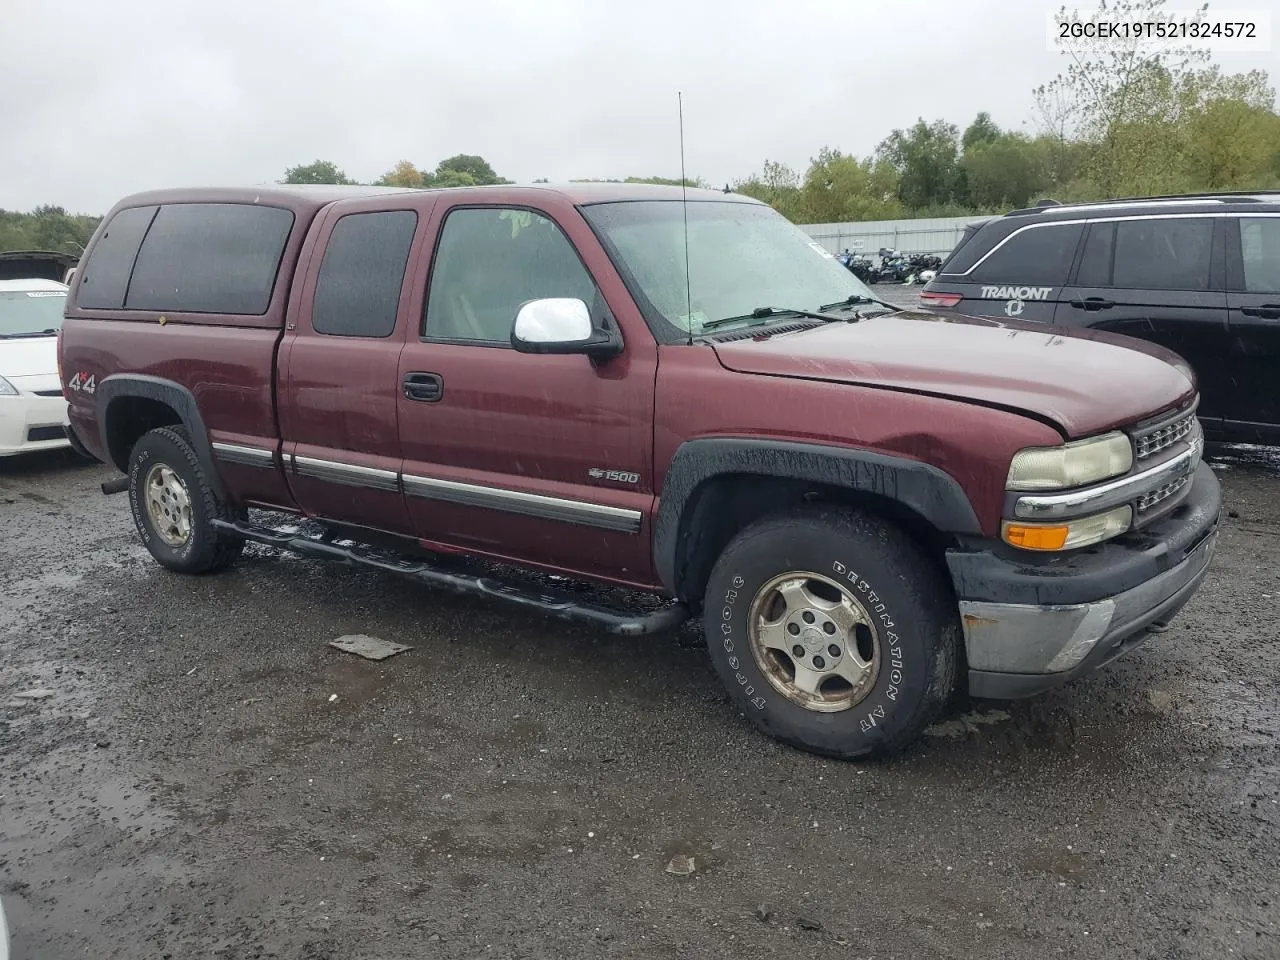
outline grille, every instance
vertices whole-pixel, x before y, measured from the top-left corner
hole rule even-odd
[[[58,426],[43,426],[29,429],[27,436],[28,442],[35,442],[65,439],[65,434],[62,427]]]
[[[1192,479],[1192,475],[1186,475],[1163,485],[1141,496],[1137,502],[1137,509],[1139,513],[1143,513],[1177,493]]]
[[[40,390],[34,391],[35,395],[45,397],[62,397],[64,392],[60,389],[54,389],[50,390]]]
[[[1135,453],[1138,460],[1143,460],[1171,447],[1191,434],[1195,424],[1195,414],[1192,413],[1174,422],[1139,435],[1134,438]]]

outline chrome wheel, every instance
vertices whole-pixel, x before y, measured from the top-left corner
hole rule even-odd
[[[798,705],[818,712],[834,712],[849,709],[861,701],[874,685],[880,666],[879,641],[873,622],[860,602],[840,584],[820,574],[792,571],[771,579],[755,594],[748,616],[748,636],[757,667],[779,693]]]
[[[190,539],[192,527],[191,499],[185,483],[170,467],[162,463],[156,463],[148,472],[144,485],[146,506],[151,524],[158,536],[170,547],[180,547]]]

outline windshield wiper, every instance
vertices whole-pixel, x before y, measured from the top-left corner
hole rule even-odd
[[[35,338],[47,336],[52,336],[57,334],[57,329],[48,329],[41,331],[34,331],[5,334],[0,334],[0,339],[8,339]]]
[[[750,314],[721,318],[707,321],[702,324],[702,330],[705,331],[732,323],[766,319],[779,316],[797,316],[816,319],[826,322],[846,320],[848,318],[833,316],[828,314],[800,309],[768,306],[756,307]]]
[[[822,311],[848,306],[863,304],[878,304],[896,312],[898,308],[884,301],[858,294],[853,294],[843,300],[832,303],[821,305],[817,310]]]

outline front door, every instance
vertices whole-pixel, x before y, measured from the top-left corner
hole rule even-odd
[[[557,212],[514,207],[458,206],[443,211],[427,292],[421,336],[411,337],[400,357],[399,424],[407,505],[420,538],[429,543],[627,583],[642,583],[651,579],[650,512],[653,504],[652,425],[657,347],[644,325],[618,323],[620,312],[634,313],[614,272],[608,276],[609,301],[585,263],[610,271],[603,251],[578,213],[568,204]],[[619,324],[626,347],[619,356],[598,363],[582,355],[532,355],[514,351],[509,340],[520,304],[541,297],[575,297],[586,301],[595,320]]]
[[[1222,267],[1225,223],[1218,217],[1149,217],[1095,222],[1090,224],[1073,283],[1063,290],[1054,320],[1057,324],[1111,331],[1155,343],[1180,355],[1194,370],[1201,394],[1199,416],[1211,427],[1223,416],[1231,391],[1226,302]]]
[[[1273,441],[1280,439],[1280,216],[1233,218],[1228,250],[1229,278],[1228,304],[1233,356],[1233,392],[1226,415],[1226,429],[1240,438]]]

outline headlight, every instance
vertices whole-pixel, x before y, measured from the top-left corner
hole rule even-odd
[[[1016,491],[1058,490],[1084,486],[1127,473],[1131,469],[1133,461],[1130,440],[1124,433],[1117,431],[1102,436],[1054,447],[1028,448],[1015,453],[1010,466],[1006,488]]]
[[[19,391],[8,381],[4,378],[0,376],[0,396],[17,396]]]
[[[1064,522],[1047,524],[1029,523],[1018,521],[1005,521],[1002,530],[1003,539],[1012,546],[1028,550],[1045,551],[1068,550],[1092,545],[1125,533],[1131,525],[1133,513],[1128,504],[1100,514]]]

